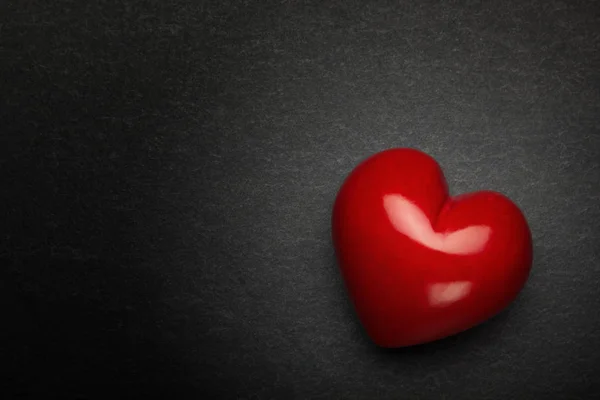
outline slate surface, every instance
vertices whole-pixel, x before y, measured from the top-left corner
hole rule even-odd
[[[600,399],[600,303],[600,13],[593,1],[414,2],[230,1],[46,1],[0,2],[0,176],[2,180],[0,233],[2,330],[2,398],[106,398],[375,399]],[[485,188],[504,192],[522,208],[530,222],[535,244],[535,266],[524,292],[508,311],[479,328],[433,344],[397,351],[379,351],[366,338],[349,305],[332,253],[329,222],[332,201],[342,180],[359,161],[376,151],[399,146],[417,147],[435,156],[444,168],[453,194]]]

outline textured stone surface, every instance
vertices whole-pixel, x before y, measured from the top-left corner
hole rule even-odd
[[[205,398],[524,399],[600,398],[599,306],[600,282],[600,13],[592,1],[415,2],[229,1],[36,1],[0,3],[0,216],[0,303],[3,309],[2,361],[11,373],[2,377],[10,394],[44,394],[39,398],[113,398],[106,393],[162,395],[166,398]],[[522,208],[532,227],[535,249],[533,273],[523,293],[510,309],[483,326],[438,343],[393,352],[376,349],[365,336],[350,307],[334,260],[329,225],[331,206],[338,186],[357,162],[377,151],[396,146],[416,147],[434,156],[442,164],[453,194],[487,188],[505,193]]]

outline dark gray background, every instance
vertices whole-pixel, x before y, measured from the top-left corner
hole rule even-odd
[[[600,248],[600,13],[593,1],[401,2],[249,1],[69,1],[0,1],[0,169],[2,182],[0,234],[2,327],[3,398],[19,396],[102,399],[119,397],[301,399],[555,399],[600,398],[599,306]],[[521,296],[508,311],[474,330],[436,343],[390,352],[375,348],[365,336],[350,307],[333,257],[329,223],[332,201],[343,179],[359,161],[375,152],[397,146],[418,147],[440,160],[454,194],[486,188],[504,192],[521,207],[531,224],[536,256],[531,277]]]

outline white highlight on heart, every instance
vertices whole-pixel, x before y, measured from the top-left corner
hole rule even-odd
[[[434,231],[430,221],[420,208],[404,197],[397,194],[385,195],[383,200],[385,209],[388,216],[395,229],[417,242],[432,249],[449,254],[464,255],[476,253],[483,249],[489,238],[491,231],[489,227],[480,225],[470,226],[454,232],[446,233],[440,233]]]
[[[428,293],[428,298],[431,305],[436,306],[446,306],[455,302],[465,297],[471,291],[472,283],[467,281],[456,281],[458,282],[446,283],[437,283],[430,286]]]

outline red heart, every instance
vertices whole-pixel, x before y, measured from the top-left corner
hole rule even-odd
[[[371,156],[356,167],[342,185],[335,201],[332,218],[332,234],[340,269],[359,318],[372,340],[381,347],[402,347],[433,341],[468,329],[492,317],[511,303],[522,289],[529,275],[532,262],[532,240],[527,221],[517,206],[506,197],[496,192],[486,191],[450,197],[442,170],[433,158],[418,150],[398,148],[384,151]]]

